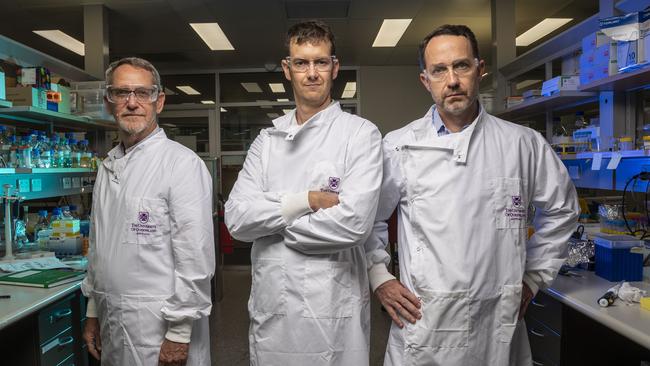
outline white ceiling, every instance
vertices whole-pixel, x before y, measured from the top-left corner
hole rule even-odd
[[[34,29],[60,29],[83,42],[83,5],[103,3],[109,11],[109,38],[111,59],[127,56],[138,55],[149,59],[162,70],[211,69],[262,67],[269,63],[277,63],[286,54],[283,48],[284,34],[290,25],[301,20],[287,15],[299,12],[301,17],[322,18],[331,26],[337,38],[337,53],[343,65],[415,65],[417,61],[417,45],[424,36],[434,28],[445,23],[467,24],[475,32],[479,41],[481,55],[489,64],[491,39],[490,0],[447,0],[443,1],[407,0],[317,0],[221,0],[0,0],[0,30],[1,34],[82,68],[84,59],[33,34]],[[581,21],[597,12],[598,0],[515,0],[517,34],[521,33],[546,17],[573,17]],[[210,51],[189,26],[189,22],[215,22],[219,23],[235,48],[235,51]],[[411,24],[396,48],[372,48],[371,45],[384,18],[414,18]]]

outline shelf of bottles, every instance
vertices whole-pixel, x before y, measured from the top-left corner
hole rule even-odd
[[[14,173],[30,174],[28,173],[84,172],[96,170],[98,159],[89,148],[88,140],[76,140],[73,133],[67,133],[63,136],[54,133],[50,138],[45,131],[32,130],[29,134],[18,136],[9,134],[6,127],[0,125],[0,168],[15,169]],[[12,173],[6,170],[5,174]]]

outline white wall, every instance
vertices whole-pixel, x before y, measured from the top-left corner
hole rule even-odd
[[[361,106],[361,116],[371,121],[377,125],[383,135],[391,131],[399,128],[414,120],[423,116],[433,103],[431,96],[422,85],[419,80],[419,72],[417,66],[362,66],[359,71],[359,95]]]

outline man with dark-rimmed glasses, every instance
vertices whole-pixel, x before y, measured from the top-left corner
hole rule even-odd
[[[387,239],[387,220],[397,207],[400,279],[392,278],[385,267],[390,259],[387,254],[368,264],[372,288],[393,319],[384,366],[473,365],[531,365],[532,361],[523,316],[530,301],[539,289],[550,285],[564,261],[567,240],[574,230],[578,215],[576,191],[563,164],[545,139],[534,130],[502,120],[487,113],[479,103],[479,84],[485,70],[475,35],[465,25],[444,25],[431,32],[420,44],[420,81],[432,97],[434,104],[425,116],[384,137],[384,176],[376,222],[367,247],[384,247]],[[533,220],[535,234],[527,240],[527,223],[530,205],[537,209]]]
[[[105,106],[117,122],[120,144],[111,150],[99,168],[93,192],[88,273],[82,284],[83,294],[89,298],[84,338],[90,353],[105,366],[144,365],[186,365],[197,366],[210,365],[210,350],[208,320],[211,308],[211,281],[215,264],[212,216],[212,180],[203,162],[194,152],[167,138],[164,131],[158,127],[157,116],[163,109],[165,99],[158,72],[148,61],[138,58],[125,58],[111,64],[106,72]]]
[[[226,205],[226,223],[233,237],[252,242],[252,269],[253,279],[249,307],[251,321],[249,334],[251,365],[262,366],[272,365],[293,366],[317,365],[368,366],[370,321],[369,304],[370,298],[366,270],[366,253],[363,244],[373,223],[381,179],[381,136],[376,127],[368,121],[342,111],[338,102],[331,101],[331,88],[339,70],[333,35],[328,26],[317,20],[294,25],[289,29],[286,44],[289,55],[282,62],[285,78],[291,82],[296,104],[295,110],[273,121],[274,127],[263,130],[252,145]]]

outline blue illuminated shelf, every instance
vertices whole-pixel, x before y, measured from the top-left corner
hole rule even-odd
[[[550,96],[545,96],[526,101],[500,112],[496,113],[497,117],[508,120],[519,120],[532,116],[542,114],[550,110],[554,111],[573,107],[579,105],[597,101],[598,95],[594,92],[570,91],[561,91]]]
[[[115,129],[115,123],[110,121],[102,120],[97,120],[65,113],[56,112],[44,109],[28,106],[19,106],[15,107],[0,109],[0,118],[3,118],[23,122],[39,124],[54,123],[59,124],[88,127],[90,126],[108,129]]]
[[[7,101],[7,100],[0,99],[0,108],[11,108],[13,104],[12,103],[11,101]]]
[[[648,87],[650,84],[650,67],[646,67],[641,69],[604,78],[582,86],[579,88],[583,91],[628,91]]]

